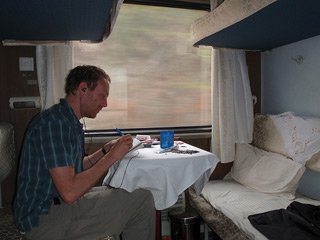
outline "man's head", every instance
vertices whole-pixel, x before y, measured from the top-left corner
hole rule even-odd
[[[111,81],[109,76],[101,69],[97,67],[88,65],[84,65],[82,66],[78,66],[71,70],[66,78],[65,91],[67,96],[65,97],[74,110],[77,116],[80,118],[84,117],[95,118],[97,114],[102,108],[107,106],[107,98],[109,94],[109,84]]]
[[[93,90],[96,88],[98,80],[106,79],[109,83],[111,82],[110,78],[105,72],[105,71],[95,66],[87,65],[81,65],[83,66],[78,66],[72,69],[69,73],[66,78],[65,88],[65,92],[67,95],[71,94],[75,94],[75,92],[81,83],[86,83],[88,89]]]

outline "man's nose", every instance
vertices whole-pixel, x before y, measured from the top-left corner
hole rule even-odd
[[[108,104],[107,99],[104,99],[102,103],[103,108],[104,107],[107,107]]]

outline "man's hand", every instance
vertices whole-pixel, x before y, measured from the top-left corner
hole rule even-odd
[[[111,145],[108,154],[114,161],[115,162],[123,158],[128,152],[132,146],[133,139],[132,139],[131,135],[126,135],[122,136],[116,140],[114,140],[114,142],[109,145]]]
[[[109,152],[112,147],[120,138],[117,139],[113,140],[112,140],[108,142],[106,144],[105,143],[103,147],[107,153],[108,152]]]

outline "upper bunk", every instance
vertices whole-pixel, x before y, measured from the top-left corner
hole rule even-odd
[[[116,19],[120,6],[123,0],[97,0],[93,1],[89,0],[48,1],[48,0],[39,1],[19,0],[1,0],[0,21],[0,39],[8,43],[21,41],[26,42],[70,41],[77,40],[92,42],[100,42],[109,36]]]
[[[226,0],[208,14],[194,22],[191,27],[192,39],[195,46],[204,45],[222,48],[232,48],[250,50],[257,50],[264,51],[268,50],[315,36],[320,35],[320,0],[315,0]]]

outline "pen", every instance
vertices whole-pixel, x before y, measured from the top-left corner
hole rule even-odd
[[[116,128],[117,133],[121,136],[123,136],[124,135],[122,131],[120,129]]]

